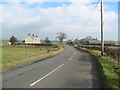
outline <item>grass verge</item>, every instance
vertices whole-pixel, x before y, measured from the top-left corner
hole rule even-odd
[[[120,73],[120,69],[116,69],[113,67],[117,67],[117,65],[113,63],[109,60],[95,52],[94,52],[91,50],[86,49],[82,48],[81,49],[91,54],[95,59],[96,60],[99,67],[103,82],[104,86],[104,88],[110,88],[114,90],[118,89],[119,87],[120,89],[120,76],[119,78]]]

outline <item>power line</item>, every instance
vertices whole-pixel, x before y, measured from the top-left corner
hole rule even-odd
[[[100,1],[101,0],[98,0],[98,1],[95,6],[93,10],[92,11],[92,12],[89,17],[86,23],[83,27],[82,34],[84,30],[85,32],[85,29],[87,26],[92,16],[95,11],[95,10],[97,7]],[[79,34],[81,33],[78,33],[77,36],[78,40],[79,38]]]
[[[89,22],[92,16],[95,11],[95,10],[97,7],[100,1],[101,0],[99,0],[96,5],[91,14],[89,17],[87,22],[83,28],[84,29],[85,29]]]

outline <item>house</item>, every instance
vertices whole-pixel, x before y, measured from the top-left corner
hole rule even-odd
[[[28,34],[27,38],[25,40],[25,44],[37,44],[41,43],[40,40],[37,35],[31,34],[33,35]]]

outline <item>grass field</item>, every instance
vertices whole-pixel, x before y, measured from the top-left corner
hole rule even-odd
[[[54,48],[46,46],[40,46],[42,47],[38,46],[40,47],[36,46],[2,46],[2,67],[3,71],[5,69],[7,69],[18,66],[18,65],[25,64],[25,63],[34,61],[42,59],[47,57],[50,56],[54,55],[64,50],[62,49],[64,48]]]
[[[113,41],[117,44],[115,45],[120,45],[120,41]]]
[[[0,46],[4,46],[8,44],[8,41],[0,41]]]

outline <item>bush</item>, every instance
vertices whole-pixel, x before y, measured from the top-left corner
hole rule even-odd
[[[120,48],[116,47],[110,47],[106,46],[105,45],[104,50],[106,56],[110,56],[110,57],[118,59],[118,63],[119,62],[120,54]],[[101,51],[101,46],[92,46],[82,45],[78,45],[79,47],[84,48],[91,50],[96,50]]]

